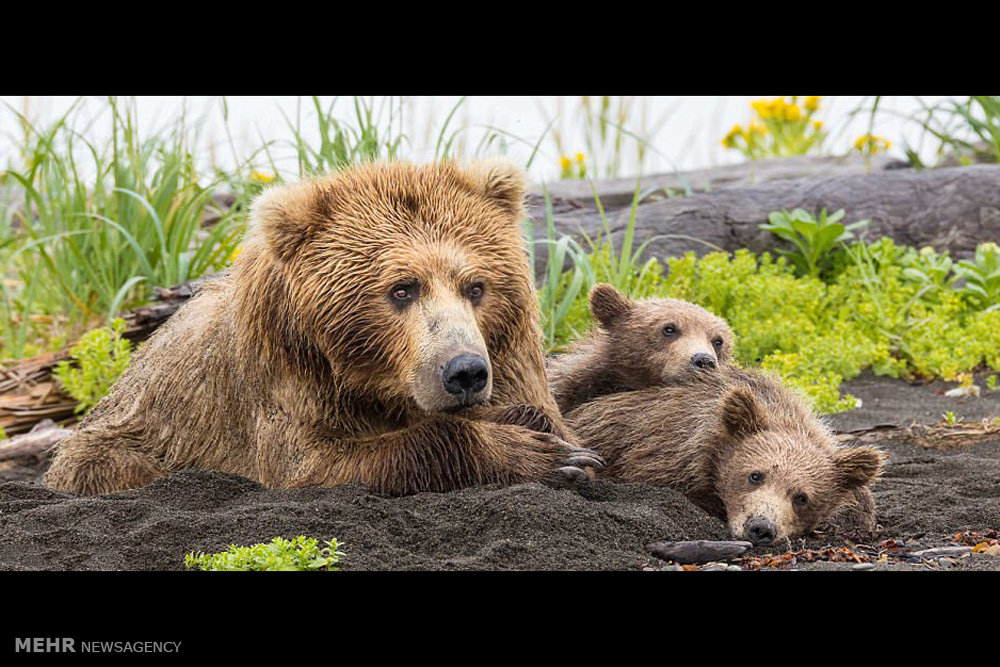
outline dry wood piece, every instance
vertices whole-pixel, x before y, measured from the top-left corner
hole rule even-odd
[[[713,192],[730,188],[751,186],[769,182],[804,178],[876,173],[889,169],[906,167],[907,163],[878,154],[867,160],[862,156],[827,157],[795,156],[765,159],[690,171],[611,179],[594,182],[574,179],[561,180],[530,188],[532,200],[540,203],[546,190],[553,201],[572,202],[575,207],[594,207],[593,195],[595,191],[605,209],[626,207],[630,205],[639,180],[639,191],[648,201],[690,192],[694,193]]]
[[[70,435],[72,430],[60,427],[50,419],[45,419],[37,424],[28,432],[0,442],[0,461],[26,456],[43,454]]]
[[[20,361],[10,367],[0,366],[0,426],[9,435],[25,433],[41,420],[50,419],[64,425],[71,423],[76,420],[75,408],[78,402],[61,393],[51,374],[58,362],[69,358],[69,347],[63,350]],[[154,298],[159,302],[133,309],[122,314],[122,318],[126,321],[125,337],[134,342],[144,341],[197,291],[198,287],[212,277],[205,277],[166,289],[156,288]]]
[[[729,560],[739,557],[752,547],[752,543],[745,541],[721,541],[698,540],[694,541],[679,541],[673,542],[665,541],[655,542],[646,546],[647,550],[655,556],[662,559],[676,562],[680,564],[696,564]]]
[[[866,174],[852,174],[782,180],[642,203],[636,209],[635,244],[651,239],[644,256],[677,256],[692,250],[701,255],[714,249],[733,251],[744,247],[756,252],[779,247],[780,239],[759,227],[774,210],[801,208],[814,212],[825,206],[830,212],[843,208],[847,213],[846,222],[870,219],[866,234],[869,238],[889,236],[898,243],[919,247],[931,245],[961,257],[973,255],[977,243],[1000,237],[1000,165],[979,165],[920,171],[908,169],[883,170]],[[574,206],[562,205],[554,209],[554,222],[557,233],[595,237],[605,228],[597,209],[577,200]],[[606,212],[615,248],[620,248],[630,212],[628,206]],[[545,210],[536,203],[529,209],[537,239],[545,238]],[[547,253],[545,244],[536,244],[536,271],[545,265]]]
[[[911,556],[924,559],[933,559],[941,557],[955,557],[964,555],[972,552],[974,547],[963,546],[947,547],[932,548],[911,553]]]

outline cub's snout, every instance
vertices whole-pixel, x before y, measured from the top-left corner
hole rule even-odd
[[[769,544],[774,540],[777,535],[778,530],[776,524],[772,521],[764,517],[753,517],[744,524],[743,536],[755,546]]]

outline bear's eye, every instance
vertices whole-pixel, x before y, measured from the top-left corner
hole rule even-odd
[[[404,283],[395,285],[390,292],[392,300],[398,304],[402,305],[413,300],[419,296],[419,284],[415,283]]]
[[[663,335],[667,337],[672,337],[677,336],[679,332],[677,327],[673,324],[669,324],[664,326],[662,330]]]
[[[484,285],[481,283],[477,283],[469,287],[467,291],[467,296],[473,303],[477,303],[481,300],[484,293]]]
[[[750,483],[756,485],[760,485],[763,481],[765,476],[763,472],[755,471],[750,473],[748,477]]]
[[[803,507],[808,504],[808,496],[804,493],[798,493],[792,498],[794,506]]]
[[[712,342],[716,349],[721,349],[723,346],[724,340],[720,337],[716,337]]]

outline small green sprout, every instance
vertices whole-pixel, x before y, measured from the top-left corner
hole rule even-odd
[[[942,420],[946,425],[953,426],[957,424],[960,419],[961,418],[952,411],[946,411],[942,416]]]
[[[123,336],[126,324],[122,318],[115,318],[109,327],[104,327],[93,330],[84,335],[70,351],[75,363],[68,361],[60,361],[53,372],[62,387],[71,397],[79,402],[75,410],[79,413],[85,412],[97,404],[102,397],[107,394],[129,364],[131,359],[131,342]]]
[[[331,539],[322,549],[316,539],[299,536],[289,541],[278,537],[267,543],[260,543],[245,547],[232,544],[227,551],[211,554],[190,552],[185,557],[185,566],[189,569],[197,569],[209,571],[311,571],[316,570],[337,571],[336,565],[344,554],[339,551],[337,539]]]

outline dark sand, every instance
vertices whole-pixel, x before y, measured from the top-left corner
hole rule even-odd
[[[726,539],[725,527],[667,488],[591,481],[576,490],[555,490],[534,483],[505,488],[478,487],[445,494],[426,494],[394,499],[376,496],[358,484],[332,489],[269,490],[241,477],[213,472],[183,472],[142,489],[93,498],[82,498],[49,490],[38,482],[45,462],[0,468],[0,569],[159,570],[183,569],[183,556],[190,550],[217,552],[232,543],[247,544],[303,534],[323,540],[338,538],[346,555],[341,564],[344,570],[423,569],[633,570],[666,565],[646,552],[645,545],[654,540]],[[939,450],[897,433],[891,440],[875,441],[891,455],[885,475],[873,485],[882,532],[873,542],[889,538],[903,540],[911,550],[949,545],[950,536],[961,531],[1000,528],[1000,433],[971,444]],[[866,389],[865,407],[837,426],[845,430],[881,423],[908,423],[922,412],[938,416],[941,406],[958,401],[941,397],[928,385],[913,387],[895,382],[895,393],[878,381]],[[949,570],[1000,569],[1000,557],[976,554],[942,567]],[[843,540],[818,535],[803,542],[807,548],[849,544]],[[850,563],[797,563],[796,569],[851,569]],[[966,401],[984,414],[997,406],[988,393],[978,402]],[[890,564],[876,569],[928,569],[927,564]],[[787,545],[756,548],[754,554],[781,553]],[[972,409],[948,407],[965,416]]]

